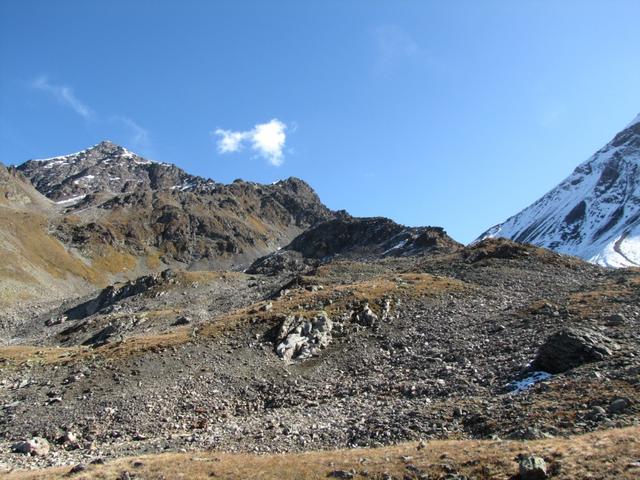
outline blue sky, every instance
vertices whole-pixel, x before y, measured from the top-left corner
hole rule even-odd
[[[487,228],[524,208],[554,186],[640,112],[640,3],[636,0],[375,1],[371,0],[280,1],[0,0],[0,161],[8,164],[74,152],[108,138],[150,158],[174,163],[190,172],[225,182],[240,178],[264,183],[295,175],[311,183],[327,206],[360,216],[383,215],[408,225],[440,225],[459,241],[469,242]]]

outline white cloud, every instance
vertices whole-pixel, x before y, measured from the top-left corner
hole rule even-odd
[[[242,148],[242,142],[248,137],[250,132],[237,132],[226,130],[221,129],[217,129],[214,133],[220,137],[220,140],[218,142],[218,149],[220,153],[231,153],[236,152]]]
[[[41,76],[32,82],[32,87],[47,93],[54,97],[58,102],[69,107],[79,115],[88,120],[92,118],[94,115],[93,111],[85,104],[76,97],[72,89],[68,86],[51,84],[48,80],[46,76]]]
[[[234,131],[222,129],[218,129],[214,132],[219,138],[217,142],[217,146],[219,153],[231,153],[239,151],[247,144],[256,152],[274,166],[278,166],[282,164],[284,160],[284,156],[283,152],[286,140],[286,135],[285,131],[287,127],[284,123],[277,119],[273,119],[266,123],[256,125],[253,129],[246,131]]]

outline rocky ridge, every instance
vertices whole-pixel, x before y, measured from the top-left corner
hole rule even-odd
[[[251,273],[275,273],[285,271],[302,272],[310,266],[336,259],[363,261],[368,261],[383,258],[434,255],[454,252],[461,249],[462,245],[454,240],[440,227],[406,227],[386,218],[381,217],[359,218],[353,217],[343,211],[337,214],[337,218],[320,223],[300,234],[287,246],[269,255],[256,260],[246,272]]]
[[[227,185],[188,174],[174,165],[149,161],[113,143],[103,142],[79,153],[42,160],[31,160],[17,167],[0,167],[0,221],[3,233],[0,237],[0,255],[8,258],[0,290],[0,300],[20,310],[37,306],[42,299],[58,300],[84,294],[93,289],[148,274],[157,273],[168,267],[200,269],[223,268],[241,269],[257,258],[287,244],[298,234],[314,224],[332,218],[334,214],[323,205],[314,191],[303,181],[292,177],[268,186],[239,180]],[[66,285],[54,279],[67,277]]]

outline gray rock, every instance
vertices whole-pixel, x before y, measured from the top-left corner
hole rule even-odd
[[[68,475],[72,475],[83,472],[83,471],[87,470],[87,466],[85,464],[79,463],[81,464],[77,464],[69,470]]]
[[[601,361],[613,354],[611,349],[612,341],[599,333],[589,329],[565,328],[551,335],[540,348],[533,364],[536,369],[552,373],[561,373],[586,363]]]
[[[626,318],[623,314],[617,313],[615,314],[609,315],[609,316],[605,318],[606,324],[609,326],[615,326],[623,324],[626,322]]]
[[[615,414],[620,413],[627,409],[630,406],[631,402],[628,398],[616,398],[609,404],[608,409],[608,413]]]
[[[606,410],[600,406],[594,406],[591,410],[587,415],[587,419],[588,418],[592,420],[596,420],[604,418],[606,415]]]
[[[546,463],[543,458],[535,456],[525,456],[520,458],[519,463],[519,474],[520,480],[542,480],[548,478]]]
[[[354,478],[354,473],[350,471],[342,470],[336,470],[331,472],[330,471],[329,477],[342,479],[349,479]]]
[[[177,326],[190,324],[192,320],[191,319],[189,316],[182,316],[178,318],[177,318],[173,325]]]
[[[324,348],[329,345],[332,339],[332,335],[333,323],[326,313],[322,312],[310,321],[300,317],[290,316],[284,319],[279,330],[277,337],[276,353],[284,360],[289,362],[295,359],[304,359],[319,354],[320,349]]]
[[[73,445],[77,445],[79,440],[79,438],[77,434],[71,431],[66,431],[58,440],[58,442],[62,444]]]
[[[360,312],[356,313],[355,318],[354,317],[355,322],[359,324],[367,327],[371,327],[377,324],[379,319],[377,315],[372,311],[367,302],[362,305]]]
[[[45,439],[41,437],[35,437],[29,440],[19,442],[13,445],[12,450],[17,453],[29,454],[35,456],[45,456],[49,453],[50,447],[49,442]]]

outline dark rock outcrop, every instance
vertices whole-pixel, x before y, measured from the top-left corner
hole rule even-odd
[[[599,333],[588,329],[565,328],[550,336],[540,348],[533,364],[536,369],[552,373],[561,373],[587,363],[600,361],[612,355],[613,342]]]
[[[283,272],[300,273],[321,261],[325,261],[337,257],[353,260],[371,260],[389,257],[399,257],[449,253],[461,250],[463,246],[450,238],[441,227],[406,227],[384,217],[358,218],[352,217],[344,212],[338,212],[337,218],[320,223],[302,233],[280,251],[259,259],[248,269],[248,273],[266,273],[271,274]]]

